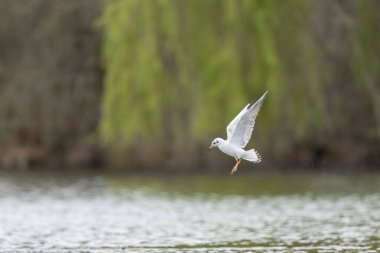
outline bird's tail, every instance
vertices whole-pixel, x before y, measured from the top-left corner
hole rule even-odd
[[[247,151],[246,151],[242,157],[244,159],[248,161],[256,163],[260,163],[261,161],[261,157],[260,155],[256,150],[252,149]]]

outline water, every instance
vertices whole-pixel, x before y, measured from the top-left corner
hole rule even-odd
[[[237,175],[233,177],[211,176],[185,176],[173,177],[98,175],[50,175],[28,173],[15,175],[2,173],[0,177],[0,252],[202,252],[380,252],[380,178],[376,176],[349,177],[308,175],[304,176],[267,176]]]

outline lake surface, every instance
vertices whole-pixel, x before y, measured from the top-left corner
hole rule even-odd
[[[234,176],[161,176],[123,175],[53,175],[31,172],[12,174],[2,172],[0,176],[0,252],[190,252],[380,252],[380,177],[375,175],[364,175],[355,177],[331,175],[248,175],[238,174]]]

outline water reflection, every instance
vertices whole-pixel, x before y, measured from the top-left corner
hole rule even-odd
[[[353,191],[347,192],[346,184],[341,184],[340,191],[326,192],[326,188],[329,184],[313,177],[306,177],[300,185],[298,189],[294,188],[284,194],[279,194],[279,190],[267,189],[265,194],[242,189],[256,188],[251,184],[261,180],[279,180],[279,178],[248,179],[213,178],[211,188],[207,188],[207,179],[192,178],[172,178],[94,176],[87,177],[27,176],[1,175],[0,184],[0,249],[12,252],[28,252],[32,250],[51,252],[81,252],[85,251],[98,252],[203,252],[243,252],[254,251],[269,252],[278,251],[293,252],[314,250],[325,251],[372,251],[380,250],[379,238],[380,230],[380,195],[372,188],[359,185],[368,183],[368,178],[354,183],[347,178],[347,184],[362,190],[358,193]],[[227,194],[228,189],[232,189],[235,183],[240,183],[241,190]],[[298,179],[284,176],[283,181],[290,184]]]

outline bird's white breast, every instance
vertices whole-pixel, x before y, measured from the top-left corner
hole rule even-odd
[[[220,144],[218,147],[221,151],[228,155],[232,156],[236,158],[241,158],[242,153],[244,153],[244,150],[241,148],[231,144],[227,142]]]

